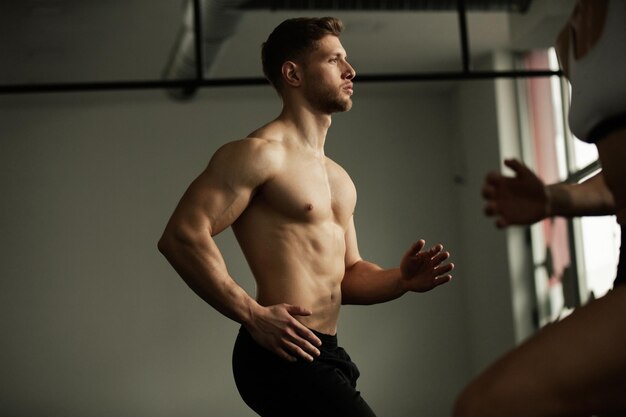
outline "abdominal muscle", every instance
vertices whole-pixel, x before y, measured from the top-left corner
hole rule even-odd
[[[256,299],[259,304],[267,306],[285,303],[302,307],[310,310],[312,314],[308,316],[296,316],[295,318],[309,328],[328,334],[335,334],[341,303],[341,283],[345,270],[345,244],[344,229],[332,220],[304,222],[296,222],[275,215],[260,221],[254,213],[250,213],[250,217],[245,215],[232,227],[255,278],[257,289]]]

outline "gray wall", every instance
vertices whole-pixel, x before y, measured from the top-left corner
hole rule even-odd
[[[277,115],[280,102],[268,87],[203,90],[196,100],[183,104],[170,101],[162,92],[80,93],[0,97],[0,229],[2,233],[0,273],[0,370],[0,414],[10,416],[183,416],[244,417],[253,415],[238,397],[230,369],[231,347],[239,325],[219,315],[190,291],[156,250],[156,241],[185,187],[202,170],[217,147],[227,141],[245,136],[254,128]],[[356,219],[361,255],[385,267],[395,266],[410,243],[419,238],[446,244],[458,266],[452,283],[427,294],[410,294],[386,305],[345,307],[339,326],[340,341],[361,369],[360,390],[380,416],[449,416],[453,399],[472,374],[514,343],[505,240],[482,216],[477,189],[485,171],[499,163],[493,83],[475,83],[462,90],[412,84],[358,85],[350,113],[335,115],[327,143],[327,154],[348,169],[359,191]],[[232,275],[252,294],[254,281],[229,229],[217,237]],[[483,283],[485,265],[477,255],[483,245],[493,249],[491,286]],[[454,183],[455,174],[465,177],[463,185]],[[480,132],[481,147],[473,146]]]

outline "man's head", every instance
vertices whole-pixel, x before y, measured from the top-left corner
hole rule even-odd
[[[282,78],[282,65],[287,61],[303,61],[309,53],[317,48],[321,39],[327,35],[339,36],[344,28],[341,20],[331,17],[323,17],[321,18],[300,18],[288,19],[275,28],[262,47],[262,61],[264,74],[276,89],[280,92],[283,87]]]

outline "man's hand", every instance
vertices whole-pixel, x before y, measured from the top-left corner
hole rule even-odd
[[[443,245],[438,244],[426,251],[422,251],[425,244],[424,240],[420,238],[406,253],[403,257],[400,266],[402,277],[402,284],[405,290],[417,292],[425,292],[450,281],[452,277],[449,273],[454,267],[453,263],[442,264],[450,255],[447,251],[443,251]]]
[[[485,212],[487,216],[495,217],[495,223],[498,228],[502,228],[512,225],[526,225],[534,223],[545,218],[549,215],[549,198],[546,187],[542,181],[527,166],[515,159],[508,159],[504,161],[505,165],[514,171],[515,177],[508,177],[496,172],[490,172],[486,177],[481,195],[486,199]]]
[[[268,350],[289,361],[294,362],[300,357],[308,361],[313,361],[320,353],[317,347],[321,346],[321,342],[313,332],[293,317],[311,315],[311,311],[301,307],[287,304],[279,304],[266,307],[261,307],[255,312],[253,320],[245,325],[255,341]]]

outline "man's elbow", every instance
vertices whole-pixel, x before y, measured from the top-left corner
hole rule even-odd
[[[171,250],[171,239],[170,235],[166,232],[165,231],[157,243],[157,248],[160,253],[166,257]]]
[[[177,247],[182,243],[183,239],[180,230],[175,230],[168,226],[163,233],[157,244],[158,251],[168,259],[174,251],[175,252]]]
[[[169,225],[165,230],[158,242],[157,245],[158,250],[168,259],[185,248],[196,248],[203,245],[203,236],[184,224],[179,225]]]

